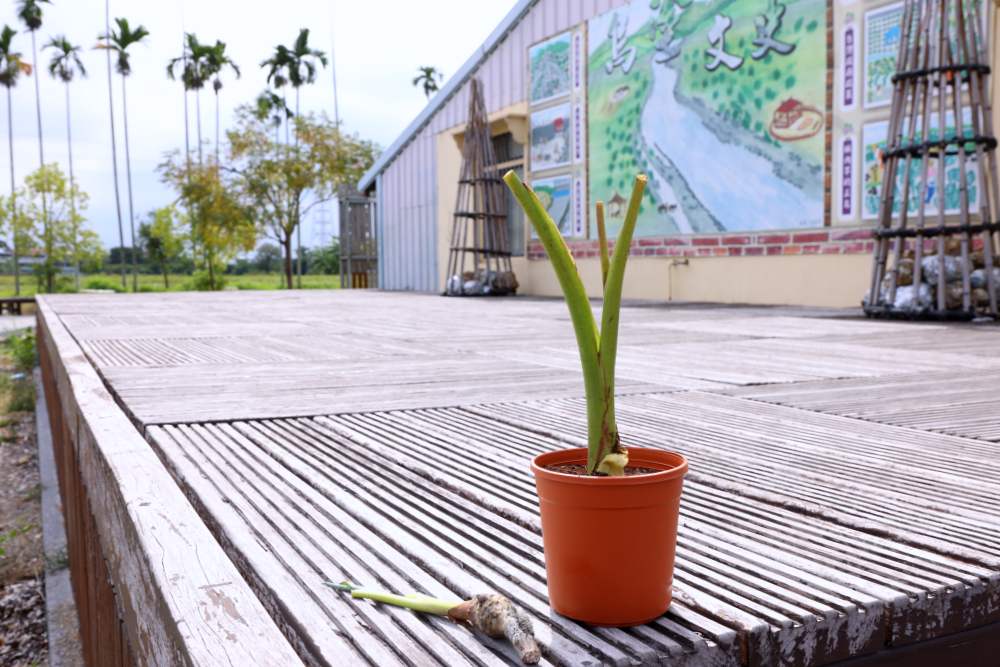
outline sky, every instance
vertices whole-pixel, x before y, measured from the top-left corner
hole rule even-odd
[[[184,148],[184,103],[181,83],[167,79],[165,68],[170,58],[180,55],[183,30],[196,33],[202,43],[221,39],[242,71],[241,79],[226,78],[219,98],[223,132],[237,105],[251,101],[265,88],[266,74],[258,65],[280,43],[291,45],[302,26],[310,29],[310,45],[329,53],[334,45],[339,111],[343,129],[387,147],[428,103],[422,91],[411,85],[419,65],[434,65],[448,77],[455,73],[515,4],[515,0],[439,0],[379,2],[348,0],[110,0],[111,14],[145,26],[151,33],[146,42],[133,47],[132,74],[126,82],[135,227],[155,208],[171,203],[176,195],[160,183],[156,168],[167,151]],[[104,52],[90,50],[104,30],[104,0],[55,0],[44,8],[44,24],[36,34],[38,50],[45,162],[57,162],[67,172],[67,136],[64,85],[48,75],[47,66],[53,51],[41,49],[51,36],[62,35],[85,48],[83,57],[89,76],[71,84],[74,169],[79,186],[89,195],[88,226],[100,234],[107,248],[119,244],[112,172],[107,73]],[[19,186],[27,173],[39,166],[38,140],[33,77],[22,78],[12,93],[15,173]],[[322,70],[315,85],[302,89],[302,111],[325,111],[333,117],[333,81],[331,69]],[[128,209],[121,108],[121,79],[116,73],[113,82],[121,196],[126,242],[129,246]],[[33,63],[30,34],[16,19],[15,0],[0,0],[0,22],[17,29],[13,48]],[[209,87],[201,93],[202,141],[214,142],[214,97]],[[303,245],[319,245],[324,226],[317,216],[303,227]],[[9,193],[10,171],[6,144],[0,156],[0,192]],[[194,137],[195,98],[190,95],[191,132]],[[6,136],[6,102],[0,106]],[[327,234],[334,233],[331,208]]]

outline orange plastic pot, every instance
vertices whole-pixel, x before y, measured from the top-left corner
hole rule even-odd
[[[688,463],[682,455],[661,450],[628,448],[630,466],[652,468],[660,472],[636,476],[608,477],[570,475],[547,470],[547,466],[586,463],[587,449],[578,448],[542,454],[533,459],[532,466],[540,501],[542,528],[550,606],[557,612],[573,619],[596,625],[625,626],[642,624],[661,616],[670,606],[680,498]]]

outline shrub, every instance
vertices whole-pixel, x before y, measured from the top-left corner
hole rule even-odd
[[[211,291],[213,287],[208,271],[200,270],[194,273],[191,279],[185,283],[185,289],[203,291]],[[214,280],[214,290],[222,290],[226,283],[222,269],[215,271]]]
[[[84,284],[84,289],[105,290],[110,290],[116,292],[123,292],[124,290],[119,282],[106,277],[99,277],[90,277]]]
[[[34,332],[31,328],[22,332],[16,332],[12,334],[5,340],[5,344],[13,359],[16,368],[20,371],[29,374],[35,365],[36,355],[36,341]]]

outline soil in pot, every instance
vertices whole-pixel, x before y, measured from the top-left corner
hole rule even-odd
[[[582,476],[592,476],[597,477],[608,476],[601,473],[595,473],[591,475],[587,472],[585,464],[558,464],[554,465],[545,466],[545,469],[557,473]],[[662,470],[638,466],[628,466],[625,470],[624,476],[628,477],[640,475],[654,474]]]

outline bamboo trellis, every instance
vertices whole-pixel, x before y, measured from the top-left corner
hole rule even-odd
[[[869,315],[960,319],[997,315],[997,294],[1000,289],[1000,269],[994,271],[999,225],[995,216],[1000,210],[994,137],[990,103],[988,54],[980,0],[905,0],[886,148],[882,158],[882,178],[873,270],[864,309]],[[958,171],[957,205],[948,205],[945,168]]]
[[[496,165],[496,158],[485,106],[481,82],[476,78],[471,78],[470,85],[469,119],[464,135],[463,157],[455,207],[445,294],[450,295],[501,295],[515,293],[517,285],[511,266],[511,257],[507,226],[507,192]]]

